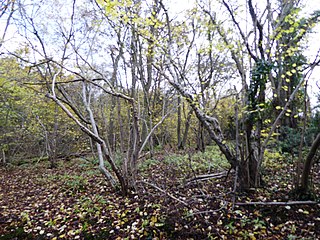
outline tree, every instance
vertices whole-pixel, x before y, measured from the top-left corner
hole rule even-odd
[[[33,158],[47,158],[52,159],[53,149],[56,157],[65,157],[72,153],[82,150],[83,146],[80,147],[76,146],[76,139],[81,139],[82,137],[65,119],[61,113],[52,102],[48,101],[41,93],[43,93],[43,85],[33,85],[34,81],[40,80],[40,76],[35,72],[30,72],[29,67],[23,67],[23,63],[19,63],[16,58],[10,57],[0,59],[0,67],[1,71],[0,78],[1,89],[0,106],[1,115],[0,119],[1,125],[1,144],[2,160],[8,162],[16,160],[23,160]],[[56,128],[58,124],[60,128]]]
[[[269,112],[272,111],[271,104],[273,98],[267,97],[267,91],[270,85],[274,87],[274,79],[279,79],[283,83],[278,71],[284,64],[294,68],[299,66],[280,56],[281,62],[276,62],[274,56],[278,56],[273,52],[279,41],[277,34],[282,31],[288,33],[287,38],[294,38],[296,44],[302,40],[307,31],[298,32],[302,29],[311,29],[314,23],[318,21],[317,11],[309,19],[300,21],[312,23],[311,25],[288,23],[292,25],[288,31],[287,20],[281,18],[289,13],[281,8],[278,19],[274,19],[273,9],[270,3],[266,6],[266,15],[258,16],[251,0],[247,3],[247,10],[250,17],[252,30],[245,34],[236,18],[236,13],[225,0],[222,4],[231,18],[231,22],[235,26],[236,32],[225,28],[214,12],[210,10],[211,4],[203,4],[202,10],[209,18],[209,31],[215,31],[220,37],[224,47],[230,54],[242,83],[242,102],[244,110],[241,121],[242,137],[241,146],[234,146],[241,151],[241,159],[237,159],[235,151],[231,151],[225,143],[219,123],[216,118],[212,118],[206,114],[205,107],[201,104],[197,95],[192,96],[189,92],[196,89],[185,70],[189,55],[189,50],[195,46],[194,40],[186,41],[185,54],[185,65],[181,64],[179,57],[173,57],[172,53],[175,48],[174,42],[179,42],[174,35],[174,30],[165,8],[163,9],[167,15],[167,29],[169,37],[167,51],[168,58],[167,65],[159,67],[171,85],[182,95],[187,99],[201,123],[209,132],[211,137],[230,162],[232,166],[238,170],[240,188],[245,189],[260,186],[261,174],[261,167],[268,142],[275,132],[280,120],[286,115],[291,116],[291,106],[299,90],[309,73],[297,75],[298,79],[285,99],[284,107],[276,106],[281,110],[273,120],[268,118]],[[291,76],[296,73],[297,69],[290,69]],[[316,64],[315,60],[315,64],[310,65],[306,68],[312,70]],[[247,83],[247,75],[250,75],[250,84]],[[172,79],[164,73],[171,73]],[[284,46],[280,44],[282,52]],[[179,56],[179,51],[174,55]],[[178,72],[177,78],[174,71]],[[209,37],[210,42],[214,40]],[[287,11],[291,8],[284,8]],[[171,64],[174,70],[170,69]],[[238,36],[239,40],[234,40]],[[274,97],[280,96],[275,94]]]
[[[152,41],[161,25],[157,20],[158,1],[154,2],[150,16],[141,14],[139,2],[126,1],[122,2],[104,2],[98,1],[96,5],[89,4],[86,8],[75,1],[66,5],[56,2],[51,16],[46,10],[48,5],[36,2],[31,5],[24,5],[22,0],[20,15],[16,20],[20,29],[29,43],[31,48],[37,55],[32,61],[22,56],[18,56],[41,75],[40,82],[46,86],[46,96],[58,105],[81,130],[91,138],[95,145],[98,156],[100,170],[108,180],[115,188],[119,186],[123,194],[127,195],[135,187],[137,175],[137,165],[138,159],[148,142],[151,147],[153,136],[156,130],[170,114],[170,99],[161,100],[162,105],[159,112],[151,115],[160,104],[151,104],[151,98],[156,99],[160,88],[160,79],[153,78],[152,63],[156,46]],[[116,152],[115,129],[121,129],[122,152]],[[118,114],[119,124],[114,120],[116,103],[118,108]],[[109,38],[110,42],[115,41],[113,45],[104,46],[105,37]],[[101,105],[102,101],[109,101],[107,105]],[[120,113],[122,109],[127,110],[127,114]],[[121,158],[121,163],[117,164],[117,158]],[[154,87],[153,96],[149,91]],[[105,167],[105,159],[110,167]],[[67,14],[71,19],[64,20]],[[96,62],[96,58],[100,58],[101,62]],[[127,134],[127,143],[125,138],[124,134]],[[46,23],[42,19],[49,19]],[[104,34],[110,31],[110,35]]]
[[[189,130],[194,128],[199,149],[204,149],[208,136],[219,148],[236,171],[241,190],[260,186],[262,164],[266,147],[280,124],[295,126],[297,109],[292,105],[302,102],[296,95],[307,94],[300,90],[311,70],[318,64],[317,58],[311,65],[304,62],[303,47],[294,47],[287,43],[300,44],[308,32],[319,19],[318,11],[307,18],[301,18],[293,1],[285,1],[278,4],[269,2],[260,8],[255,7],[252,0],[246,1],[245,10],[251,20],[246,22],[248,31],[244,30],[234,7],[226,1],[202,1],[195,5],[183,19],[173,17],[163,1],[97,1],[84,4],[74,0],[65,4],[56,0],[51,10],[47,12],[50,2],[33,2],[30,6],[23,1],[19,1],[19,16],[14,18],[21,33],[26,39],[34,57],[19,56],[32,70],[37,72],[41,78],[38,82],[45,86],[46,96],[58,105],[81,130],[90,137],[91,143],[98,155],[100,170],[113,186],[119,185],[124,194],[128,194],[136,185],[138,159],[144,149],[152,150],[155,146],[170,139],[178,143],[181,148],[185,146]],[[235,124],[235,138],[226,140],[225,125],[220,123],[221,105],[230,102],[228,115],[234,114],[233,119],[240,119]],[[227,13],[219,16],[214,10],[218,5]],[[52,132],[55,137],[59,124],[57,117]],[[194,115],[198,120],[196,129],[192,122]],[[174,112],[166,125],[162,123]],[[290,116],[290,120],[283,120],[286,115]],[[238,108],[243,110],[237,116]],[[272,114],[276,108],[278,114]],[[182,137],[183,121],[185,125]],[[58,145],[53,141],[53,148]]]
[[[307,74],[298,73],[297,68],[301,69],[302,54],[298,51],[300,43],[308,30],[312,28],[313,24],[318,21],[318,13],[316,12],[308,19],[303,18],[297,21],[293,21],[297,16],[297,8],[291,8],[294,4],[293,1],[280,2],[279,15],[274,19],[273,9],[270,1],[265,7],[266,12],[261,12],[262,16],[257,15],[258,10],[254,8],[252,1],[247,0],[247,9],[252,21],[252,30],[246,35],[236,18],[235,12],[227,2],[223,0],[223,4],[230,16],[233,24],[237,30],[243,45],[238,45],[234,44],[234,46],[245,46],[245,48],[240,47],[230,49],[232,57],[236,64],[239,74],[242,78],[244,94],[243,101],[247,109],[243,123],[243,128],[246,143],[243,149],[242,161],[239,166],[239,178],[242,182],[241,186],[246,188],[255,187],[260,185],[260,170],[264,155],[264,151],[271,137],[284,115],[290,116],[294,119],[290,107],[296,99],[297,94],[303,82],[305,81]],[[272,99],[276,101],[280,98],[284,101],[282,105],[274,108],[281,110],[273,120],[267,117],[270,110],[270,100],[266,97],[269,81],[274,92]],[[238,56],[244,51],[249,58],[247,63],[254,62],[248,66],[250,70],[250,83],[247,87],[245,80],[244,66]],[[226,44],[231,44],[229,39],[224,30],[220,28],[219,33]],[[296,76],[296,80],[291,80],[283,76],[283,66],[286,66],[286,74],[293,77]],[[292,42],[295,46],[295,50],[287,44],[282,41]],[[291,82],[291,91],[285,86]],[[290,57],[297,53],[295,60]],[[313,64],[308,68],[313,69]]]
[[[304,163],[301,180],[301,184],[297,189],[298,194],[301,196],[308,193],[310,189],[310,173],[313,161],[320,146],[320,133],[318,133],[318,134],[314,141],[313,142],[309,152],[308,153]]]
[[[1,34],[0,37],[1,37],[0,42],[0,50],[5,40],[8,28],[10,24],[11,19],[14,12],[15,6],[15,1],[10,0],[6,0],[1,3],[2,4],[0,8],[0,19],[5,18],[5,27],[3,28],[3,32],[0,33]]]

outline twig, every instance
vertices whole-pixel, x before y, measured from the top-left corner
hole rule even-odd
[[[215,213],[220,211],[224,209],[225,209],[225,205],[220,208],[215,210],[201,211],[196,212],[188,215],[187,217],[192,216],[199,215],[199,214],[203,215],[201,214],[206,214]]]
[[[240,147],[239,140],[239,117],[238,110],[239,110],[238,106],[239,98],[239,94],[237,94],[236,98],[237,100],[235,105],[235,109],[236,127],[236,156],[237,164],[238,162],[239,164],[239,145]],[[232,209],[234,209],[236,198],[237,186],[238,182],[239,166],[238,164],[237,165],[235,171],[234,183],[233,190],[232,205]],[[236,88],[234,85],[234,89],[236,90]]]
[[[150,154],[151,156],[151,152],[149,151],[143,154],[140,154],[139,157],[139,159],[147,158]]]
[[[238,202],[234,204],[239,206],[254,205],[265,205],[263,206],[270,205],[282,206],[295,205],[307,205],[320,204],[320,203],[313,201],[290,201],[286,202]]]
[[[151,183],[144,181],[139,181],[136,183],[142,183],[150,186],[156,189],[165,194],[171,198],[183,204],[183,205],[188,207],[189,208],[191,207],[185,202],[181,200],[169,193],[155,185]]]

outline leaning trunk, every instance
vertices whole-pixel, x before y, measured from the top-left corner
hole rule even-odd
[[[309,189],[309,182],[311,169],[313,160],[320,145],[320,133],[318,133],[318,134],[312,145],[310,150],[305,161],[303,170],[302,174],[301,183],[300,189],[299,187],[300,192],[307,193]]]

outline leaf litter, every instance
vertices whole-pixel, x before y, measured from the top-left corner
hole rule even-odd
[[[150,164],[141,171],[136,191],[126,198],[108,186],[94,165],[80,165],[77,159],[66,162],[60,162],[57,169],[48,169],[45,164],[41,162],[35,165],[2,167],[0,179],[0,239],[165,239],[316,239],[320,237],[320,204],[283,206],[257,206],[251,205],[233,206],[233,200],[237,202],[270,201],[290,201],[289,192],[292,188],[291,182],[292,172],[285,164],[275,172],[270,168],[265,174],[266,187],[245,193],[237,193],[234,199],[232,188],[234,179],[233,172],[223,178],[200,181],[186,182],[196,173],[190,168],[184,167],[171,163],[164,162],[161,156],[157,160],[157,164]],[[315,192],[319,197],[320,169],[319,164],[315,166],[313,183]],[[201,174],[206,172],[197,171]]]

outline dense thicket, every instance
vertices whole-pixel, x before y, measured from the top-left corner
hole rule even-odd
[[[319,56],[309,59],[306,53],[307,45],[305,41],[319,21],[320,11],[314,11],[307,15],[302,14],[303,6],[294,1],[277,1],[255,6],[251,0],[242,5],[232,4],[226,1],[199,1],[182,14],[173,11],[169,3],[160,0],[148,1],[71,1],[67,3],[56,1],[20,1],[7,1],[0,18],[6,19],[7,26],[18,31],[20,45],[12,49],[9,39],[1,43],[1,48],[6,54],[2,56],[0,68],[1,98],[1,149],[3,162],[11,162],[18,158],[48,157],[53,168],[57,159],[90,150],[96,154],[101,172],[114,187],[119,186],[124,194],[136,187],[137,163],[140,156],[146,153],[154,154],[156,150],[166,148],[192,148],[203,151],[207,145],[217,145],[237,174],[237,186],[243,190],[261,186],[263,163],[266,149],[291,153],[296,159],[296,186],[301,187],[300,176],[307,182],[312,163],[316,158],[319,145],[316,137],[319,132],[319,109],[309,105],[308,86],[317,87],[309,77],[319,63]],[[311,153],[304,164],[303,151],[311,148]],[[304,191],[309,187],[302,184]]]

